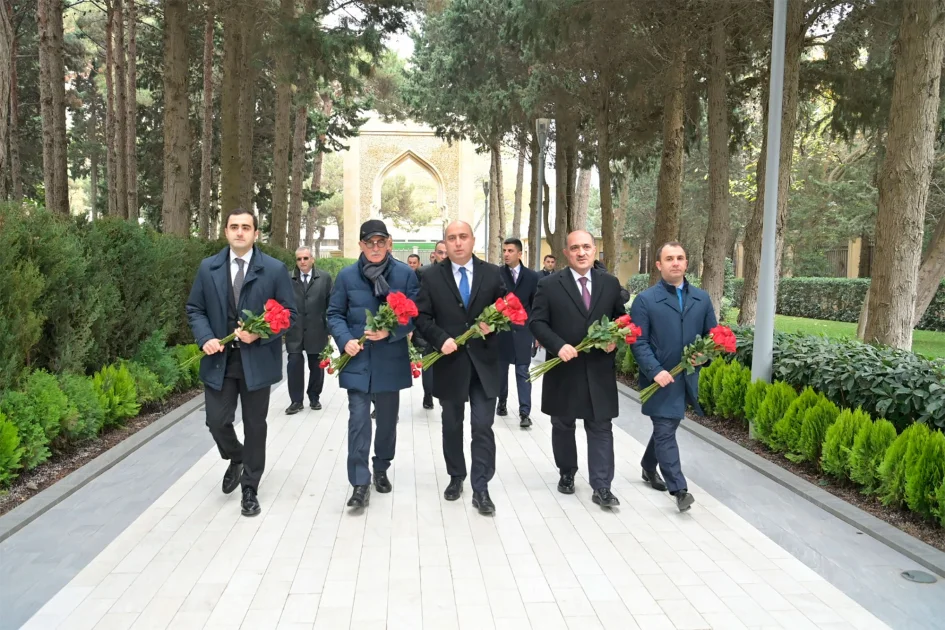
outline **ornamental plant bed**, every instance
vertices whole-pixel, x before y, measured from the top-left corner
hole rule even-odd
[[[148,426],[174,409],[202,394],[202,388],[196,388],[191,390],[171,395],[164,403],[149,405],[135,418],[128,419],[124,425],[101,433],[94,439],[78,445],[53,457],[34,469],[20,475],[9,488],[0,491],[0,517],[131,436]]]
[[[945,552],[945,530],[934,523],[924,520],[921,516],[907,510],[884,506],[876,496],[863,494],[853,483],[839,481],[818,470],[815,464],[809,462],[797,463],[791,461],[782,455],[771,451],[759,441],[750,439],[748,427],[740,421],[715,417],[703,417],[687,412],[687,418],[741,446],[847,502],[916,538],[940,550]],[[634,389],[638,387],[635,379],[630,379],[622,375],[617,377],[621,382]]]

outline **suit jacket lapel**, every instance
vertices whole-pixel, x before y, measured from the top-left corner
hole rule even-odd
[[[596,269],[591,269],[591,282],[592,286],[591,291],[591,303],[590,312],[594,312],[595,309],[600,299],[600,296],[603,289],[602,272]]]
[[[484,271],[484,263],[473,255],[473,276],[470,294],[469,305],[471,306],[474,302],[482,282],[482,275]]]
[[[559,273],[559,279],[565,291],[571,298],[578,310],[586,317],[588,312],[584,305],[583,300],[578,290],[577,285],[572,275],[570,268],[567,268]]]
[[[230,286],[227,284],[230,282],[228,265],[229,261],[229,247],[219,254],[218,260],[214,261],[210,271],[212,276],[214,285],[218,295],[219,303],[222,307],[224,311],[224,317],[230,298]]]
[[[684,305],[683,316],[691,310],[697,300],[699,302],[699,298],[693,295],[687,288]]]
[[[448,288],[452,293],[458,303],[462,306],[463,302],[453,275],[451,260],[447,259],[444,262],[439,264],[441,272],[444,276]]]

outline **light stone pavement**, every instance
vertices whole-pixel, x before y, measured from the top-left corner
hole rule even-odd
[[[372,493],[369,508],[355,513],[344,506],[350,490],[346,477],[347,399],[334,377],[327,377],[322,410],[283,415],[289,399],[284,382],[272,392],[266,473],[259,490],[263,513],[254,519],[239,516],[239,491],[225,497],[218,489],[225,466],[206,433],[207,453],[23,626],[31,629],[220,628],[256,630],[501,628],[658,630],[767,628],[878,629],[886,625],[690,480],[697,502],[690,512],[680,515],[670,497],[639,482],[640,442],[614,427],[617,475],[612,488],[623,505],[610,513],[593,504],[586,476],[586,445],[580,421],[577,433],[582,467],[575,496],[557,493],[548,417],[534,411],[532,430],[520,430],[516,415],[496,419],[497,473],[489,488],[498,509],[494,517],[481,517],[471,506],[468,480],[461,501],[447,502],[441,497],[448,480],[442,461],[440,411],[422,410],[420,385],[402,393],[396,458],[390,472],[395,491],[389,494]],[[508,408],[517,410],[513,384]],[[532,392],[537,408],[541,384]],[[621,397],[623,407],[636,404]]]

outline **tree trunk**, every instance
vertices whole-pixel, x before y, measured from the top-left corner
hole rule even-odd
[[[289,154],[292,143],[291,126],[291,64],[290,51],[284,46],[277,54],[275,119],[274,124],[275,134],[273,150],[273,175],[272,190],[271,243],[281,247],[286,247],[287,237],[287,214],[289,175]],[[294,0],[281,0],[281,18],[286,25],[293,17]]]
[[[493,151],[496,164],[496,173],[494,182],[496,183],[495,192],[497,203],[497,211],[500,239],[498,245],[500,252],[502,248],[502,242],[508,235],[506,221],[506,210],[504,202],[504,176],[501,149],[501,145],[496,143]]]
[[[114,57],[115,117],[116,177],[116,199],[118,216],[129,219],[128,204],[128,178],[127,131],[126,74],[123,0],[115,0],[114,27]]]
[[[305,244],[310,247],[319,245],[318,241],[324,238],[324,224],[319,215],[318,205],[312,204],[307,211]],[[324,152],[323,152],[326,135],[319,129],[313,162],[313,174],[310,189],[313,193],[318,192],[321,187]],[[321,102],[321,109],[326,121],[330,119],[333,107],[333,102],[331,93],[327,91],[319,95]],[[315,235],[316,227],[319,231],[319,236],[316,242]],[[343,239],[339,241],[343,246]]]
[[[871,244],[871,239],[868,233],[865,230],[861,235],[861,246],[857,277],[860,278],[866,278],[870,277],[871,263],[871,254],[870,250]]]
[[[19,202],[23,197],[21,170],[19,154],[19,134],[18,130],[19,122],[18,71],[17,72],[18,39],[14,30],[12,44],[12,50],[10,60],[10,100],[8,141],[9,151],[10,174],[13,200]],[[12,0],[6,0],[7,9],[12,21],[13,10],[12,5]]]
[[[204,35],[203,68],[203,99],[202,122],[201,159],[201,176],[198,228],[199,238],[208,239],[210,234],[211,192],[212,183],[213,103],[213,43],[215,13],[214,0],[207,0]]]
[[[510,237],[521,238],[521,224],[523,197],[524,174],[525,152],[524,147],[519,147],[516,176],[516,186],[514,196],[513,219]]]
[[[708,292],[718,320],[724,289],[725,263],[729,228],[729,132],[726,82],[727,74],[726,36],[724,20],[718,20],[712,25],[708,95],[709,154],[709,182],[711,203],[703,253],[704,266],[701,287]]]
[[[243,22],[241,71],[242,75],[242,84],[240,90],[239,138],[240,164],[240,191],[239,206],[249,212],[253,212],[254,184],[254,166],[253,159],[256,100],[255,90],[257,74],[254,60],[260,35],[255,15],[250,4],[246,4],[242,13]]]
[[[105,46],[106,62],[106,81],[107,91],[106,98],[107,102],[106,111],[106,183],[108,195],[107,212],[108,216],[118,216],[117,191],[117,161],[115,143],[115,102],[114,85],[115,81],[114,62],[114,39],[113,35],[115,14],[112,2],[108,0],[106,4],[107,9]]]
[[[618,223],[614,210],[612,190],[613,179],[611,167],[610,126],[609,101],[605,101],[605,105],[601,108],[597,123],[597,131],[598,135],[597,150],[601,211],[601,228],[603,263],[609,272],[616,275],[623,239],[623,223]],[[586,222],[590,183],[590,170],[582,170],[580,178],[584,180],[583,185],[579,182],[579,210],[583,215],[583,227],[578,223],[579,229],[586,229]]]
[[[137,79],[136,66],[136,0],[127,0],[127,46],[126,119],[127,191],[127,206],[129,219],[137,221],[139,215],[137,177],[136,136],[136,83]]]
[[[241,186],[240,126],[239,122],[240,108],[242,53],[242,17],[239,3],[232,0],[223,4],[224,53],[223,62],[221,104],[221,170],[220,179],[221,193],[219,231],[221,236],[224,228],[222,220],[226,213],[239,207]]]
[[[805,1],[788,2],[784,68],[784,90],[782,100],[782,118],[778,182],[778,198],[776,220],[774,292],[777,293],[784,243],[784,231],[786,223],[795,134],[797,125],[799,81],[801,56],[805,33]],[[753,325],[756,315],[764,213],[764,183],[767,172],[762,162],[766,160],[767,144],[765,139],[757,171],[757,182],[758,192],[752,217],[745,232],[744,253],[744,279],[738,323],[742,325]]]
[[[934,145],[938,122],[939,94],[945,31],[945,0],[904,0],[900,31],[896,45],[895,73],[890,108],[886,152],[879,178],[876,234],[884,236],[877,239],[864,341],[876,342],[904,349],[911,349],[913,324],[916,312],[917,278],[922,248],[924,219],[934,156]],[[937,271],[940,245],[933,243],[928,266],[922,265],[930,277]]]
[[[945,275],[945,216],[938,220],[936,228],[931,241],[928,246],[919,269],[917,284],[917,295],[912,327],[916,327],[931,303]]]
[[[537,133],[534,127],[534,121],[531,121],[530,142],[530,168],[529,227],[528,241],[531,258],[536,270],[541,269],[541,225],[539,218],[538,194],[540,179],[540,159]]]
[[[653,245],[655,258],[655,249],[665,243],[679,239],[683,171],[685,88],[687,43],[685,38],[679,38],[675,46],[672,62],[666,78],[667,90],[664,99],[663,126],[663,148],[658,183]],[[650,285],[655,284],[660,279],[660,273],[654,266],[650,274]]]
[[[190,234],[190,156],[191,136],[188,123],[188,17],[187,0],[164,0],[164,62],[163,71],[165,100],[164,113],[164,164],[163,207],[162,211],[164,232],[184,236]]]
[[[566,246],[568,234],[573,230],[576,203],[577,153],[578,132],[576,122],[572,115],[559,109],[556,121],[555,165],[556,181],[556,211],[555,230],[553,234],[549,233],[549,243],[556,258],[556,268],[560,269],[567,265],[562,253]]]
[[[296,111],[293,144],[291,183],[291,201],[289,209],[287,240],[287,248],[294,251],[299,245],[301,240],[303,172],[305,161],[305,150],[308,114],[308,107],[304,105],[298,107]]]
[[[488,213],[489,227],[486,246],[483,250],[488,252],[488,262],[495,264],[501,264],[502,240],[500,213],[499,191],[501,186],[501,162],[497,143],[492,145],[490,154],[491,160],[490,171],[489,204]]]
[[[97,217],[99,154],[99,146],[94,146],[89,150],[90,168],[90,185],[89,204],[91,209],[89,219],[94,221]],[[89,118],[90,136],[97,138],[98,136],[99,114],[97,106],[98,101],[97,88],[93,81],[91,88],[93,96],[89,101]],[[92,72],[90,76],[94,77],[96,73]]]
[[[65,215],[69,214],[67,153],[67,140],[65,122],[65,71],[63,59],[63,0],[38,0],[37,15],[39,31],[40,89],[43,144],[43,161],[46,207],[53,212]]]
[[[579,169],[577,177],[576,190],[576,196],[573,229],[578,230],[586,230],[589,204],[591,179],[591,173],[589,169]]]
[[[0,63],[0,200],[5,200],[10,195],[7,187],[9,163],[8,147],[9,143],[9,126],[8,121],[11,98],[11,69],[16,60],[13,55],[14,43],[14,34],[12,22],[12,5],[6,2],[0,7],[0,59],[10,60]]]

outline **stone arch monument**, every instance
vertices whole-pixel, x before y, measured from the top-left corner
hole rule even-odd
[[[344,241],[342,248],[345,257],[358,257],[358,228],[363,221],[380,216],[381,188],[385,176],[408,159],[430,174],[437,187],[437,205],[444,223],[459,219],[473,223],[474,211],[473,202],[475,170],[475,153],[473,145],[467,141],[456,141],[450,144],[437,137],[432,128],[412,121],[387,123],[374,114],[361,128],[359,136],[350,139],[348,149],[343,154]]]

